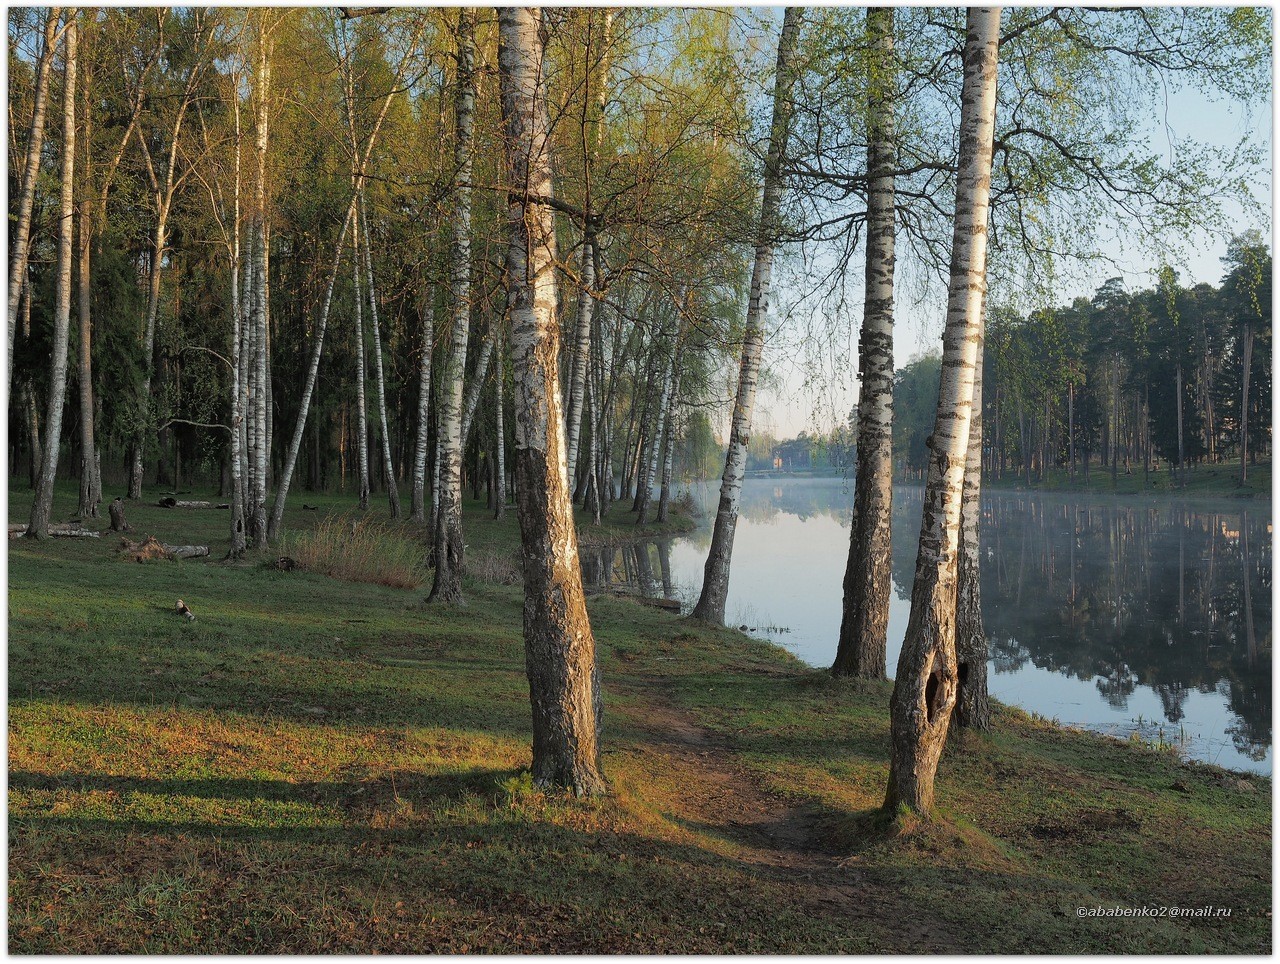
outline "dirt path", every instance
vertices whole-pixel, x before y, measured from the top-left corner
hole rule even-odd
[[[734,758],[732,749],[719,736],[699,726],[691,714],[665,703],[646,702],[627,713],[630,722],[650,739],[639,746],[641,752],[663,758],[664,765],[680,773],[685,787],[679,817],[707,833],[732,843],[736,858],[755,867],[760,876],[784,882],[815,916],[838,918],[854,930],[861,921],[875,921],[877,929],[890,931],[894,948],[920,953],[957,953],[958,943],[939,923],[915,908],[894,889],[873,882],[861,868],[843,861],[845,854],[832,850],[815,812],[772,795],[760,788]],[[651,701],[651,689],[641,697]]]

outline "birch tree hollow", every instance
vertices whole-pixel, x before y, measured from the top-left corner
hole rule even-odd
[[[462,603],[463,544],[461,475],[464,440],[462,432],[463,384],[470,321],[471,179],[474,130],[473,121],[475,106],[475,11],[461,7],[457,22],[457,70],[455,100],[455,166],[453,228],[450,258],[452,325],[441,381],[439,437],[440,476],[435,524],[435,572],[429,602]]]
[[[499,8],[499,78],[509,177],[508,223],[510,231],[507,267],[515,427],[516,504],[521,534],[524,586],[524,634],[533,723],[533,779],[538,786],[566,788],[578,796],[601,794],[607,789],[599,762],[595,644],[586,611],[568,481],[559,386],[555,224],[551,207],[552,173],[544,67],[543,21],[541,8]]]
[[[893,813],[903,808],[927,818],[933,809],[935,776],[956,699],[958,680],[955,621],[960,508],[973,408],[976,370],[981,343],[986,279],[987,230],[995,117],[1000,8],[969,8],[964,48],[956,208],[938,404],[933,433],[909,620],[899,660],[891,702],[891,760],[885,808]]]
[[[782,170],[792,113],[793,61],[803,8],[786,7],[779,41],[770,138],[763,180],[763,189],[737,391],[733,409],[731,431],[722,482],[700,597],[691,614],[692,618],[723,625],[728,589],[732,553],[763,346],[763,326],[766,318],[777,235],[778,213],[783,186]]]
[[[51,371],[46,420],[46,438],[28,527],[25,534],[29,538],[47,538],[52,509],[53,489],[57,470],[66,388],[71,296],[73,212],[76,131],[75,126],[75,111],[78,31],[74,13],[64,29],[64,48],[65,64],[63,130],[56,295]]]
[[[857,461],[849,555],[844,580],[843,614],[832,674],[882,680],[886,671],[886,643],[891,583],[893,325],[894,316],[895,226],[895,185],[893,8],[881,7],[867,10],[867,28],[870,53],[868,64],[867,133],[868,194],[864,313],[859,345],[859,397],[857,413]]]

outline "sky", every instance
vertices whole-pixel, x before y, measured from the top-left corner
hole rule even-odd
[[[756,404],[755,430],[788,439],[803,431],[826,431],[847,417],[856,404],[857,328],[861,319],[861,263],[855,260],[844,307],[825,306],[814,318],[812,305],[795,307],[805,288],[797,265],[784,252],[775,271],[774,317],[765,350],[765,370]],[[1258,171],[1253,188],[1261,210],[1250,216],[1236,204],[1225,208],[1233,234],[1254,227],[1272,237],[1274,146],[1273,91],[1266,91],[1256,104],[1245,106],[1211,102],[1193,90],[1172,93],[1164,110],[1152,112],[1149,147],[1168,156],[1181,140],[1190,139],[1209,145],[1230,146],[1245,138],[1266,151],[1266,170]],[[897,285],[896,298],[895,366],[900,368],[920,353],[940,350],[946,293],[938,286],[923,294],[909,282]],[[1204,234],[1193,238],[1169,238],[1187,253],[1174,263],[1184,284],[1219,283],[1226,272],[1222,264],[1229,237]],[[1155,266],[1133,237],[1114,237],[1102,250],[1122,267],[1127,287],[1134,290],[1153,286]],[[1066,304],[1078,296],[1089,296],[1117,271],[1099,264],[1056,286],[1055,304]]]

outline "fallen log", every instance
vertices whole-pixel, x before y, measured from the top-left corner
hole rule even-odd
[[[160,543],[154,536],[149,536],[138,542],[133,542],[123,537],[121,541],[121,548],[124,553],[132,557],[138,562],[142,562],[157,559],[174,560],[206,556],[210,555],[208,546],[189,545],[179,546]]]
[[[64,538],[100,538],[101,533],[97,531],[88,529],[78,525],[68,524],[51,524],[46,532],[50,536]],[[8,534],[10,539],[23,537],[29,527],[25,524],[8,524]]]
[[[217,503],[199,500],[178,500],[171,497],[165,497],[158,501],[157,505],[161,507],[170,508],[209,509],[230,509],[230,503]]]

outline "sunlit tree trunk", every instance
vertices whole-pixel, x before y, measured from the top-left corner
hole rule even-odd
[[[384,470],[387,481],[390,514],[392,519],[400,519],[400,501],[391,449],[390,427],[387,418],[386,395],[382,348],[371,254],[371,241],[365,211],[363,192],[359,199],[359,214],[363,229],[362,234],[364,241],[363,253],[370,307],[370,318],[373,335],[374,369],[379,420],[381,435]]]
[[[11,242],[7,321],[8,326],[6,392],[6,398],[10,397],[12,389],[13,353],[19,304],[27,274],[31,219],[41,158],[48,97],[49,81],[56,46],[57,24],[63,8],[51,7],[46,10],[43,46],[38,56],[34,93],[33,112],[28,134],[26,159],[16,206],[16,218]]]
[[[508,213],[511,241],[507,256],[515,412],[517,508],[521,532],[524,581],[524,632],[533,721],[533,779],[538,786],[567,788],[581,797],[606,791],[599,758],[598,729],[599,713],[595,645],[586,610],[569,492],[559,386],[554,217],[547,200],[552,196],[551,149],[546,99],[541,8],[499,8],[499,73],[507,157],[511,180]]]
[[[254,453],[254,469],[250,513],[250,536],[255,546],[261,548],[269,542],[269,528],[266,504],[268,459],[267,360],[267,248],[269,241],[266,225],[266,204],[267,153],[269,138],[269,103],[271,79],[271,67],[264,13],[259,33],[258,73],[255,85],[258,100],[255,139],[257,167],[253,229],[256,235],[253,256],[254,292],[254,312],[252,321],[255,345],[252,375],[257,402],[254,411],[254,431],[259,443]]]
[[[353,227],[353,256],[352,260],[354,301],[354,318],[355,326],[354,337],[357,422],[356,441],[358,476],[359,506],[362,511],[368,509],[370,492],[366,384],[361,273],[361,257],[360,223],[358,217]]]
[[[696,619],[723,625],[728,590],[733,546],[763,344],[763,328],[766,317],[775,249],[779,205],[783,188],[782,169],[792,112],[791,93],[794,79],[792,67],[802,8],[786,7],[777,54],[775,86],[770,140],[763,182],[763,192],[737,391],[734,404],[727,456],[700,597],[691,615]]]
[[[231,363],[231,431],[230,435],[232,487],[231,500],[230,558],[238,558],[243,555],[247,544],[245,509],[246,491],[245,403],[243,341],[244,316],[240,290],[241,252],[241,159],[242,139],[239,96],[232,97],[235,129],[235,152],[231,238],[230,297],[232,320]]]
[[[470,321],[471,176],[473,157],[475,90],[475,11],[461,7],[457,22],[457,68],[455,102],[455,141],[451,267],[452,325],[441,376],[438,458],[440,472],[438,498],[435,504],[435,574],[429,600],[445,603],[462,602],[463,545],[461,476],[464,440],[462,433],[463,385]]]
[[[932,442],[910,614],[891,699],[891,761],[885,807],[893,813],[901,807],[928,816],[933,808],[935,776],[956,698],[958,675],[955,642],[956,599],[960,506],[975,396],[974,383],[981,343],[986,277],[987,233],[995,111],[1000,8],[969,8],[965,43],[955,225],[938,407]]]
[[[52,510],[53,489],[57,470],[66,387],[72,277],[74,161],[76,139],[75,110],[78,32],[74,14],[64,30],[65,71],[61,184],[59,212],[59,237],[50,383],[46,419],[46,440],[26,537],[42,539],[47,536]]]
[[[833,675],[883,679],[886,672],[887,629],[891,583],[893,325],[894,317],[895,227],[895,144],[893,64],[894,13],[891,7],[868,8],[867,25],[872,54],[868,67],[868,200],[864,311],[859,350],[860,376],[853,520],[845,575],[842,619]]]
[[[417,430],[415,441],[411,501],[411,517],[416,522],[425,522],[425,490],[430,434],[429,412],[430,406],[434,321],[432,307],[433,300],[429,295],[423,299],[421,342],[419,352],[419,378],[417,408]]]
[[[958,685],[953,725],[984,730],[990,726],[990,708],[988,694],[988,647],[981,611],[980,562],[981,487],[983,435],[982,395],[983,381],[983,345],[980,340],[977,351],[973,392],[974,397],[961,502],[956,621],[956,642]]]
[[[81,176],[85,195],[78,207],[78,239],[79,389],[81,444],[80,486],[77,514],[84,518],[98,518],[101,500],[101,488],[95,440],[95,410],[93,384],[92,345],[91,284],[92,213],[90,165],[92,153],[92,112],[86,108],[84,115],[84,162]],[[87,95],[89,77],[87,73],[82,79],[81,87]],[[87,96],[83,99],[87,107],[89,100]]]

